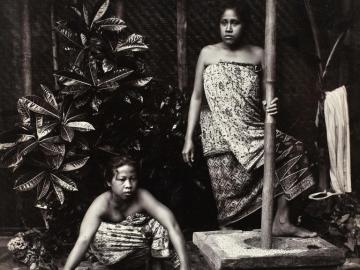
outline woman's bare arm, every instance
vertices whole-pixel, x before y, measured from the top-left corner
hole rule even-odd
[[[142,189],[139,193],[139,202],[142,208],[148,212],[152,216],[162,224],[168,231],[170,239],[179,257],[181,265],[181,270],[189,270],[190,268],[188,259],[185,248],[185,242],[182,233],[178,224],[174,216],[170,210],[165,206],[158,201],[148,192]]]
[[[193,136],[195,128],[199,120],[201,106],[203,94],[203,76],[205,56],[207,48],[203,48],[200,53],[196,67],[194,86],[191,98],[188,116],[187,127],[184,146],[182,152],[183,157],[184,161],[190,165],[194,160],[194,151]]]
[[[101,200],[99,196],[91,205],[87,211],[85,215],[81,224],[79,236],[72,250],[69,255],[63,270],[71,270],[75,269],[80,262],[88,248],[101,222],[101,215],[104,211],[102,199]]]

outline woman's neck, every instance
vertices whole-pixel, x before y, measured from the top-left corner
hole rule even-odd
[[[132,202],[133,201],[133,197],[126,199],[124,199],[120,197],[115,195],[116,194],[111,193],[110,202],[113,207],[120,210],[124,210],[127,209]]]
[[[241,49],[246,46],[246,45],[243,40],[244,39],[241,39],[239,40],[233,44],[227,44],[223,41],[221,41],[221,44],[220,42],[222,48],[226,50],[232,51],[236,51]]]

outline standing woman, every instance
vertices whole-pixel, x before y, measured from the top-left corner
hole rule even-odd
[[[244,43],[242,38],[248,22],[248,10],[243,0],[224,0],[222,5],[220,19],[220,28],[221,42],[206,46],[201,50],[196,67],[196,72],[193,92],[191,98],[186,136],[182,153],[184,161],[190,165],[194,162],[194,149],[193,136],[196,125],[200,120],[204,155],[206,158],[218,212],[218,219],[220,226],[225,227],[244,218],[261,207],[264,155],[264,110],[274,116],[277,112],[277,97],[268,106],[261,98],[261,76],[264,52],[262,48]],[[289,202],[314,184],[307,159],[304,153],[303,144],[292,137],[276,130],[276,168],[274,188],[277,199],[277,208],[273,224],[273,235],[289,235],[301,237],[312,237],[317,234],[295,226],[290,222],[289,213]]]

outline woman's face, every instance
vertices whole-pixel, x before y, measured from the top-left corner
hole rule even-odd
[[[220,31],[222,42],[229,46],[236,44],[239,40],[241,36],[243,25],[240,20],[240,19],[234,9],[226,9],[223,14],[220,20]]]
[[[131,198],[134,195],[137,188],[138,182],[137,175],[136,171],[134,167],[129,165],[124,165],[115,169],[114,172],[113,178],[111,180],[108,184],[112,190],[113,194],[119,197],[124,200]]]

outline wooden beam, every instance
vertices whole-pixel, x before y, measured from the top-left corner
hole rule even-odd
[[[30,17],[29,4],[29,0],[21,0],[22,6],[21,5],[22,10],[21,19],[21,38],[22,54],[22,58],[21,62],[22,66],[21,71],[22,69],[22,75],[24,95],[31,95],[32,91],[32,79],[31,56],[31,34]]]
[[[178,86],[181,92],[187,89],[188,83],[187,64],[186,59],[187,55],[186,46],[186,31],[187,27],[186,10],[186,0],[177,0],[177,57],[178,79]]]
[[[262,207],[261,230],[261,245],[263,249],[267,249],[271,248],[272,226],[273,202],[273,187],[275,166],[274,155],[275,143],[276,121],[274,117],[266,114],[265,121],[264,156],[264,179],[262,197]],[[264,85],[266,93],[266,99],[268,105],[274,97],[275,73],[276,47],[276,0],[266,0],[265,43],[265,60]]]

